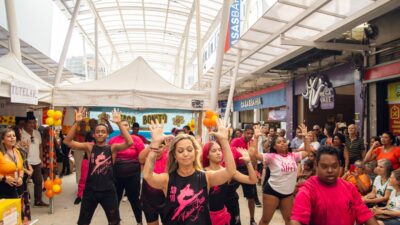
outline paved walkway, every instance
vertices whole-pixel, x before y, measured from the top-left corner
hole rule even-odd
[[[80,205],[74,205],[73,203],[75,196],[77,186],[75,182],[75,174],[63,177],[63,182],[62,187],[63,191],[61,195],[55,197],[54,210],[54,214],[49,214],[48,208],[32,208],[32,220],[39,219],[36,225],[71,225],[76,224],[79,215]],[[121,202],[120,211],[122,221],[121,224],[130,225],[137,225],[131,208],[129,202]],[[91,225],[107,225],[105,213],[99,205],[95,213]],[[247,202],[244,198],[240,197],[241,221],[243,225],[248,225],[250,220],[248,215]],[[279,225],[284,224],[279,210],[277,210],[270,224],[273,225]],[[256,208],[256,213],[255,217],[257,222],[261,218],[262,208]],[[243,196],[242,193],[241,188],[238,188],[239,196]],[[258,186],[259,190],[258,193],[261,198],[261,193],[260,186]],[[45,196],[44,199],[47,203],[48,200]],[[144,214],[143,216],[143,223],[145,224]],[[30,184],[30,188],[32,188],[33,184]]]

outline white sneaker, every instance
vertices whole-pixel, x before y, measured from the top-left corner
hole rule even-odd
[[[127,196],[125,196],[122,198],[122,202],[126,202],[128,200]]]

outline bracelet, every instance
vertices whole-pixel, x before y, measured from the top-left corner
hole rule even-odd
[[[149,146],[150,150],[159,150],[159,148],[153,147],[150,146],[150,148]]]

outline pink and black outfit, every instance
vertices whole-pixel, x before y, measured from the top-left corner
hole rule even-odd
[[[147,223],[149,223],[157,221],[159,217],[162,213],[162,209],[164,208],[165,204],[165,196],[162,190],[152,188],[143,178],[142,187],[141,197],[140,199],[143,212],[144,212]],[[160,158],[156,160],[154,167],[154,173],[159,174],[166,172],[166,167],[168,159],[168,150],[164,150],[164,151]]]
[[[114,181],[112,161],[112,153],[110,145],[102,146],[94,145],[89,158],[89,165],[88,176],[86,182],[86,186],[83,195],[80,211],[78,222],[78,225],[86,225],[90,223],[98,204],[100,204],[104,210],[109,224],[112,225],[117,225],[120,221],[120,217],[118,207],[118,201]]]
[[[211,223],[209,208],[209,197],[207,187],[207,182],[205,172],[199,171],[195,171],[192,175],[185,177],[180,176],[177,171],[175,171],[169,174],[168,191],[167,189],[166,203],[163,212],[163,218],[162,220],[164,225],[210,225]]]
[[[140,181],[141,167],[138,158],[139,153],[144,149],[144,145],[141,139],[134,135],[130,135],[133,141],[133,145],[129,148],[125,150],[120,151],[116,154],[116,158],[114,164],[114,168],[115,182],[118,199],[119,204],[122,198],[124,189],[125,189],[128,199],[130,203],[136,219],[137,223],[142,223],[142,216],[140,204],[139,200],[140,190]],[[114,137],[109,140],[109,145],[116,144],[124,143],[125,139],[120,135]]]
[[[226,207],[225,208],[225,204],[227,197],[228,183],[226,183],[219,186],[215,186],[210,188],[209,194],[210,198],[209,203],[210,210],[210,214],[212,225],[228,225],[230,224],[231,216]]]

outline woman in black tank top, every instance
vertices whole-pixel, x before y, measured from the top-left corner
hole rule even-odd
[[[108,136],[107,126],[103,124],[100,124],[96,126],[94,135],[95,143],[89,142],[80,143],[73,140],[78,124],[83,120],[86,110],[82,107],[77,111],[75,110],[75,122],[68,133],[64,140],[64,144],[68,145],[70,148],[83,151],[88,155],[89,163],[89,169],[80,209],[80,213],[78,221],[78,225],[85,225],[90,224],[93,215],[99,203],[103,208],[107,217],[108,224],[112,225],[116,225],[120,224],[120,220],[118,202],[114,181],[112,162],[112,154],[129,148],[133,143],[132,139],[127,130],[122,128],[121,121],[121,113],[115,110],[112,112],[113,122],[117,124],[126,142],[119,144],[107,145],[106,140]]]
[[[229,181],[235,172],[235,165],[228,141],[228,129],[220,119],[217,124],[218,132],[210,132],[210,135],[214,135],[219,141],[224,151],[226,168],[216,171],[203,171],[200,162],[201,147],[196,141],[193,136],[183,134],[176,137],[171,144],[168,154],[167,173],[157,174],[153,173],[155,158],[159,150],[159,146],[166,137],[163,133],[163,123],[159,124],[157,120],[150,127],[152,138],[152,142],[150,146],[151,151],[148,156],[143,172],[144,178],[151,187],[162,190],[166,197],[166,205],[163,211],[162,219],[164,224],[169,225],[190,225],[192,224],[207,225],[211,224],[209,209],[209,193],[208,191],[211,186],[219,186]]]
[[[209,207],[210,205],[210,213],[212,225],[222,225],[237,224],[240,220],[240,215],[239,210],[230,210],[233,208],[239,208],[231,206],[239,205],[237,197],[235,201],[231,200],[228,202],[228,194],[233,195],[236,193],[236,189],[232,189],[234,193],[228,193],[231,185],[227,182],[222,185],[211,187],[209,192],[210,198]],[[223,154],[220,145],[216,142],[209,142],[204,145],[203,150],[202,163],[206,171],[216,171],[220,170],[224,168],[222,165],[223,159]],[[243,155],[240,159],[244,161],[247,167],[249,174],[248,176],[236,171],[231,179],[242,183],[251,184],[255,184],[257,181],[257,177],[254,169],[251,163],[249,155],[245,149],[237,148],[237,150]],[[251,141],[249,147],[256,147],[256,141]],[[226,206],[227,202],[229,204],[230,205]]]

